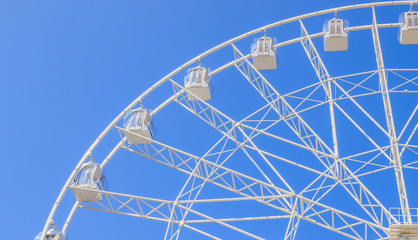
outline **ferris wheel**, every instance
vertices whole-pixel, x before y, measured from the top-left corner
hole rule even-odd
[[[418,12],[413,10],[418,1],[392,1],[347,6],[315,12],[279,21],[248,32],[214,47],[184,64],[157,82],[124,109],[97,138],[73,170],[54,204],[43,229],[35,239],[66,240],[70,223],[77,211],[97,211],[140,218],[144,222],[160,222],[162,227],[155,236],[166,239],[295,239],[303,229],[314,229],[312,234],[330,233],[335,239],[418,239],[418,191],[415,186],[418,176],[418,60]],[[115,186],[108,188],[117,179],[111,177],[111,163],[123,165],[119,160],[128,158],[140,164],[143,177],[136,188],[122,191]],[[62,202],[67,196],[74,200],[71,206]],[[64,218],[55,217],[60,210],[66,213]],[[121,175],[133,174],[126,165],[126,172]],[[154,179],[164,179],[163,183]]]

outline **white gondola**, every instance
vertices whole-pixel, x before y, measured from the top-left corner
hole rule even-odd
[[[146,109],[141,106],[139,109],[132,110],[125,115],[124,120],[124,129],[125,129],[124,133],[126,137],[129,144],[147,144],[151,142],[147,139],[150,139],[154,138],[153,124],[151,112],[149,109]],[[146,137],[146,139],[142,137]]]
[[[274,47],[276,40],[277,39],[264,36],[264,37],[259,38],[254,40],[251,46],[251,48],[253,63],[254,67],[258,70],[272,70],[277,68],[276,54],[276,50]]]
[[[82,164],[80,169],[77,173],[71,186],[76,188],[72,188],[73,191],[77,200],[81,202],[86,201],[101,201],[103,198],[103,194],[95,191],[90,190],[104,190],[104,176],[102,167],[97,163],[93,161]]]
[[[401,13],[399,18],[400,22],[399,37],[399,42],[404,45],[411,44],[418,44],[418,12],[412,11],[408,11],[410,12]]]
[[[66,239],[65,235],[54,226],[53,227],[53,228],[47,231],[46,235],[45,236],[44,240],[66,240]],[[41,240],[41,238],[42,232],[40,232],[35,238],[34,240]]]
[[[192,93],[193,94],[187,93],[188,100],[191,101],[195,101],[196,99],[192,94],[196,95],[199,98],[203,100],[210,100],[212,96],[210,81],[209,73],[209,69],[201,66],[200,66],[193,68],[189,68],[186,72],[186,74],[184,80],[184,85],[185,89],[186,89]]]
[[[324,38],[324,48],[326,52],[342,51],[346,51],[348,48],[348,31],[346,30],[348,27],[348,21],[342,19],[336,18],[335,18],[325,22],[323,26]]]

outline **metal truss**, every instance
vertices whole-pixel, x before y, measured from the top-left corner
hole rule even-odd
[[[250,177],[193,155],[158,142],[154,140],[148,139],[154,143],[142,146],[136,145],[134,150],[131,145],[125,148],[139,155],[186,173],[190,174],[197,178],[201,179],[245,197],[249,197],[251,199],[288,214],[295,213],[295,208],[290,208],[280,200],[284,199],[300,199],[300,203],[298,207],[297,217],[310,222],[335,231],[346,236],[350,236],[355,239],[362,234],[353,226],[360,226],[380,235],[385,232],[387,232],[387,228],[366,221],[307,198],[287,191],[265,182]],[[337,224],[337,218],[341,222],[342,226]],[[362,236],[361,238],[366,240],[367,236]],[[213,177],[210,177],[211,173],[215,173]],[[331,215],[331,219],[324,217]],[[293,224],[293,231],[297,230]],[[280,195],[275,195],[275,192],[280,193]],[[119,128],[120,132],[125,130]],[[198,168],[198,172],[193,170]],[[281,204],[276,204],[277,200]],[[352,233],[344,232],[345,230]],[[291,202],[297,201],[293,200]]]
[[[119,114],[99,136],[84,155],[69,177],[53,206],[42,233],[43,238],[66,192],[71,189],[99,193],[104,199],[90,202],[74,202],[62,228],[65,233],[75,213],[79,208],[128,216],[166,223],[164,239],[180,239],[181,229],[187,229],[212,239],[223,239],[215,233],[205,230],[207,224],[216,224],[243,237],[258,239],[264,238],[242,227],[239,222],[270,221],[274,220],[287,222],[282,238],[291,240],[295,239],[301,222],[308,222],[351,239],[388,239],[390,223],[412,223],[402,169],[418,170],[418,161],[401,159],[403,156],[418,155],[418,147],[413,139],[418,127],[416,120],[418,109],[417,104],[399,134],[396,134],[389,94],[418,93],[417,76],[404,76],[403,71],[418,71],[418,69],[386,69],[383,60],[378,29],[398,27],[398,23],[377,24],[375,7],[394,5],[409,5],[411,1],[398,1],[355,5],[325,10],[280,21],[249,32],[223,43],[192,59],[153,85]],[[80,188],[71,186],[71,182],[83,163],[93,157],[95,149],[110,132],[120,136],[120,140],[102,161],[100,166],[105,167],[118,151],[128,151],[138,156],[158,163],[186,175],[187,179],[174,199],[169,200],[114,192]],[[119,126],[123,116],[158,88],[167,86],[173,90],[152,112],[154,116],[168,105],[176,104],[210,127],[218,136],[218,140],[213,144],[206,143],[207,147],[205,154],[198,156],[157,140],[144,138],[150,143],[141,145],[129,145],[124,137],[127,130]],[[309,34],[304,24],[304,19],[340,11],[347,11],[362,8],[372,8],[372,25],[351,26],[348,31],[371,30],[376,57],[377,69],[343,76],[331,77],[312,40],[323,36],[323,32]],[[297,43],[301,43],[319,82],[285,93],[279,93],[267,79],[250,62],[251,54],[244,55],[239,49],[237,42],[255,34],[292,22],[300,24],[301,36],[283,41],[274,46],[278,48]],[[235,120],[219,109],[190,92],[175,80],[177,74],[209,55],[232,46],[233,60],[212,71],[211,76],[230,68],[236,70],[258,93],[265,103],[252,113],[239,120]],[[394,217],[387,208],[362,181],[365,177],[394,168],[402,211]],[[335,116],[336,111],[341,113],[373,147],[347,156],[340,156],[340,145],[337,137],[338,123]],[[268,214],[249,214],[245,216],[231,216],[215,217],[201,208],[207,204],[223,204],[229,202],[251,202],[261,207],[271,209]],[[302,116],[322,107],[328,107],[330,128],[333,137],[328,143],[310,124],[310,120]],[[363,211],[360,215],[341,210],[323,202],[338,188],[343,189]],[[382,126],[361,104],[360,98],[375,95],[382,95],[387,127]],[[259,138],[268,139],[310,155],[305,159],[284,157],[279,153],[267,150],[256,142]],[[296,168],[313,176],[301,190],[296,190],[283,174],[284,169],[276,167],[278,163]],[[347,111],[343,102],[349,102],[383,135],[389,139],[389,143],[380,145],[367,128]],[[246,161],[252,165],[253,172],[249,173],[236,170],[227,164],[239,155],[240,161]],[[228,197],[208,198],[201,197],[206,185],[229,193]],[[293,134],[293,138],[286,138],[273,130],[279,127],[285,128]],[[389,87],[388,74],[394,75],[402,81]],[[370,87],[365,83],[378,76],[379,88]],[[189,101],[187,95],[193,95],[196,101]],[[317,98],[320,93],[326,98]],[[413,86],[409,91],[406,86]]]
[[[330,120],[331,124],[334,149],[334,158],[336,167],[334,171],[337,176],[341,179],[345,178],[342,173],[346,174],[349,180],[341,182],[345,189],[367,213],[378,224],[383,225],[382,213],[386,216],[390,216],[389,212],[366,187],[351,171],[339,157],[338,150],[338,143],[337,139],[335,118],[334,111],[334,102],[331,84],[333,83],[333,79],[329,74],[308,33],[302,21],[300,19],[301,31],[302,37],[306,37],[301,43],[314,69],[319,80],[325,91],[327,100],[329,103]],[[355,102],[344,90],[342,90],[351,100]],[[357,106],[365,112],[370,119],[371,118],[357,103]],[[376,206],[380,210],[375,211]],[[374,121],[377,125],[376,121]]]
[[[253,200],[286,214],[294,214],[293,217],[299,218],[337,232],[341,234],[356,239],[359,235],[361,239],[367,239],[367,231],[363,237],[358,229],[366,229],[383,237],[385,233],[389,230],[386,228],[359,218],[312,200],[301,195],[295,194],[270,184],[253,178],[204,159],[174,148],[151,139],[152,144],[143,146],[135,145],[135,149],[131,146],[123,147],[127,150],[185,173],[235,193],[242,196],[241,200]],[[294,205],[289,208],[287,204],[282,201],[287,199]],[[297,198],[300,202],[295,213],[295,206]],[[212,177],[208,177],[212,172],[214,173]],[[296,230],[293,224],[292,231]],[[191,204],[193,200],[187,200]],[[198,172],[193,170],[198,168]],[[202,200],[207,202],[208,200]],[[123,129],[118,130],[123,131]],[[203,202],[196,200],[198,202]]]
[[[377,23],[376,18],[375,9],[376,8],[372,7],[373,17],[373,26],[372,30],[374,46],[376,57],[376,61],[379,73],[380,84],[386,116],[387,126],[390,139],[391,147],[391,153],[393,157],[392,161],[395,172],[397,184],[401,207],[404,219],[402,220],[406,223],[411,223],[411,216],[409,208],[409,204],[406,191],[403,173],[401,160],[399,150],[398,139],[396,134],[395,127],[390,99],[389,95],[389,91],[387,83],[387,78],[384,65],[381,46],[379,36],[378,29],[376,26]]]
[[[157,221],[170,222],[192,230],[214,239],[221,239],[217,237],[198,229],[195,225],[205,223],[217,223],[225,227],[243,234],[254,239],[263,239],[263,238],[238,228],[228,223],[244,221],[259,221],[275,219],[290,219],[289,224],[288,231],[286,235],[288,240],[295,237],[292,233],[298,228],[294,227],[298,224],[300,218],[341,233],[343,235],[355,239],[360,236],[356,231],[356,229],[366,228],[370,231],[386,230],[388,229],[379,229],[378,227],[366,222],[354,222],[350,217],[343,213],[330,209],[324,209],[319,206],[309,212],[303,212],[306,205],[309,204],[309,200],[305,201],[301,199],[301,204],[296,200],[290,214],[262,216],[256,216],[216,219],[198,211],[190,209],[186,205],[192,203],[202,204],[207,203],[231,201],[251,201],[256,198],[236,198],[214,199],[186,200],[172,201],[112,192],[80,188],[81,187],[73,187],[71,188],[78,189],[88,192],[94,192],[101,193],[104,199],[103,201],[85,202],[79,203],[78,207],[80,208],[117,214]],[[193,220],[182,219],[182,212],[178,215],[174,214],[174,218],[170,218],[170,213],[174,207],[182,210],[191,212],[193,215]],[[331,215],[331,221],[324,221],[326,216]],[[355,233],[352,235],[345,233],[345,231]]]
[[[313,153],[321,163],[327,168],[331,167],[334,169],[328,169],[327,173],[336,178],[340,178],[340,174],[338,168],[342,168],[345,174],[348,174],[350,178],[344,178],[340,183],[355,200],[364,210],[377,224],[381,225],[390,218],[390,214],[387,208],[382,205],[378,200],[350,170],[339,159],[325,144],[319,137],[307,124],[301,117],[297,117],[297,124],[292,125],[288,124],[305,145],[312,147],[323,146],[321,149],[327,148],[335,160],[331,162],[328,157],[326,161],[322,161],[319,155]],[[280,106],[284,106],[291,112],[295,112],[292,108],[268,82],[259,71],[258,72],[248,60],[245,60],[241,63],[237,63],[237,67],[245,77],[269,103],[280,101],[285,102]],[[305,47],[312,60],[318,62],[313,62],[313,66],[318,68],[318,76],[323,77],[330,78],[323,64],[312,43],[310,43],[309,48]],[[335,125],[332,125],[333,129],[334,148],[338,150],[336,139]],[[242,55],[234,45],[234,49],[238,57],[235,59],[242,59]],[[303,126],[309,131],[301,131],[301,128],[295,129],[294,126]],[[323,190],[323,187],[318,187],[314,196],[317,196],[318,191]],[[312,141],[304,141],[306,139],[315,138],[315,146]],[[325,176],[320,175],[314,182],[318,181]],[[283,117],[281,112],[277,110],[277,112],[282,119]],[[327,95],[331,98],[331,91]],[[325,85],[328,90],[331,88]],[[276,99],[272,98],[273,96],[277,97]],[[267,92],[267,97],[264,96]],[[317,54],[314,56],[311,54]],[[295,116],[299,116],[297,113]]]
[[[315,150],[313,152],[320,162],[325,166],[330,165],[331,164],[329,156],[333,156],[333,152],[327,145],[311,128],[290,105],[253,66],[236,47],[232,44],[236,61],[235,63],[237,68],[249,82],[259,93],[270,106],[286,124],[299,138],[304,146]],[[326,153],[321,155],[317,152]]]

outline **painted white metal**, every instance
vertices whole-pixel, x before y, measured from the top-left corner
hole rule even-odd
[[[140,137],[149,141],[149,146],[140,146],[136,153],[190,175],[198,179],[204,180],[234,192],[238,192],[242,196],[240,200],[254,200],[285,213],[279,216],[262,217],[259,219],[278,218],[302,219],[354,239],[362,239],[367,238],[367,230],[365,237],[354,229],[362,224],[364,229],[374,232],[383,239],[389,233],[388,228],[382,226],[328,207],[322,204],[318,200],[308,199],[259,180],[247,178],[255,183],[239,187],[239,179],[248,177],[242,174],[218,165],[212,165],[203,159],[191,156],[184,152],[176,152],[184,154],[189,157],[182,159],[175,158],[170,154],[175,150],[166,145],[160,145],[148,136]],[[71,182],[83,163],[88,159],[95,148],[107,133],[113,129],[123,116],[157,88],[168,81],[172,81],[171,77],[203,58],[225,47],[229,46],[235,42],[271,28],[310,17],[331,13],[337,11],[344,11],[353,9],[395,5],[407,5],[418,1],[396,1],[355,5],[321,11],[303,15],[277,22],[244,34],[219,45],[189,61],[159,81],[142,94],[114,119],[95,141],[77,165],[64,186],[53,206],[43,230],[40,239],[44,239],[51,222],[60,203]],[[221,132],[223,136],[245,148],[251,149],[258,152],[262,157],[267,156],[284,162],[291,163],[291,161],[267,152],[251,144],[251,139],[258,134],[266,134],[264,129],[252,128],[254,134],[239,141],[233,137],[235,131],[240,131],[244,128],[251,128],[242,121],[236,122],[225,116],[211,106],[202,104],[204,99],[196,99],[193,104],[187,101],[187,96],[190,92],[179,86],[172,86],[176,89],[175,94],[154,110],[155,114],[169,103],[175,101],[208,124]],[[324,145],[318,148],[318,142],[321,146],[321,142],[318,138],[314,145],[307,143],[299,147],[310,150],[327,166],[334,166],[328,159],[332,159],[335,153]],[[280,109],[285,110],[280,121],[285,121],[301,134],[306,131],[294,124],[293,119],[297,118],[300,110]],[[376,29],[382,27],[398,27],[398,23],[378,24],[374,21],[373,25],[349,27],[347,31],[352,31],[368,29]],[[210,74],[215,74],[237,64],[237,62],[244,63],[252,54],[245,55],[241,54],[239,58],[215,70]],[[326,178],[336,180],[329,172],[321,172],[302,165],[293,163],[297,166]],[[118,149],[124,149],[135,152],[131,147],[124,145],[122,140],[103,162],[103,167]],[[187,224],[181,224],[187,228],[200,233],[205,236],[215,239],[220,239],[212,234],[200,230]],[[306,36],[278,43],[275,47],[283,46],[303,40]],[[78,206],[76,202],[68,217],[63,229],[64,233]],[[206,201],[210,202],[217,201],[232,201],[227,199],[188,199],[182,201]],[[203,221],[211,221],[221,224],[228,221],[241,221],[236,219],[207,219]],[[289,208],[286,201],[292,199],[299,199],[300,203]],[[151,156],[149,150],[143,147],[158,146],[162,147],[154,151],[155,156]],[[402,153],[408,145],[414,147],[408,143],[417,129],[417,123],[406,144],[400,145],[404,147]],[[196,165],[196,173],[190,172],[191,164],[201,162],[200,167]],[[270,101],[267,107],[277,109],[278,102]],[[212,169],[212,178],[204,174],[207,168]],[[311,38],[322,37],[323,33],[307,35]],[[349,181],[359,176],[348,176],[342,181]],[[242,230],[245,235],[258,239],[255,235]],[[273,99],[273,95],[263,92],[264,96],[269,99]],[[261,188],[267,194],[259,195],[256,190]],[[247,221],[258,219],[258,217],[240,219]],[[170,160],[154,159],[159,156],[163,156]],[[224,185],[227,178],[232,185]],[[250,188],[253,192],[250,196],[247,192]],[[385,146],[377,149],[384,152]],[[104,194],[105,192],[97,190],[91,190]],[[286,139],[281,140],[297,145]],[[113,212],[117,209],[110,208],[109,212]],[[298,226],[293,222],[288,223],[293,226]],[[256,81],[261,79],[248,78]],[[116,127],[122,133],[123,129]],[[92,207],[84,205],[85,209]],[[310,135],[305,132],[307,139]],[[278,140],[278,136],[271,136]],[[285,105],[285,100],[280,103]],[[317,104],[325,104],[329,101]],[[195,210],[188,208],[190,212]],[[329,212],[333,217],[329,218]]]
[[[305,202],[306,206],[304,212],[305,213],[309,212],[309,210],[313,211],[316,213],[317,211],[313,209],[314,203],[317,204],[317,201],[313,202]],[[193,110],[189,109],[190,111],[195,113],[196,114],[200,117],[200,114],[208,116],[205,114],[201,114],[205,111],[199,110]],[[229,179],[229,177],[224,178],[222,177],[226,174],[220,173],[216,173],[220,175],[223,182],[228,181],[225,179]],[[202,102],[202,104],[207,106],[210,107],[211,111],[219,111],[207,104],[206,102]],[[362,193],[364,194],[368,194],[367,189],[365,192],[364,190],[362,191],[366,193]],[[159,153],[162,151],[160,150],[155,150]],[[189,166],[187,167],[190,169],[193,167]],[[210,122],[208,121],[204,121],[206,122],[210,124]],[[218,114],[224,115],[223,114],[218,112]],[[341,232],[339,232],[344,235],[346,234]],[[318,223],[314,221],[315,224],[319,224]],[[236,124],[233,124],[233,126],[236,126]],[[239,142],[237,145],[241,145]],[[246,189],[248,187],[246,187],[242,189]],[[360,197],[360,202],[362,201]],[[359,236],[357,233],[355,234],[358,236]],[[215,115],[213,114],[208,114],[211,115]],[[145,156],[143,155],[139,154],[142,156]],[[327,174],[323,174],[321,175],[325,175]],[[316,215],[312,215],[310,216],[314,216]],[[171,160],[174,162],[176,161]],[[204,120],[204,118],[201,119]],[[357,179],[356,179],[357,181],[359,180]],[[374,230],[375,232],[377,231],[375,230]],[[384,231],[387,232],[387,230]],[[146,151],[141,151],[144,152]],[[232,181],[235,182],[237,181]],[[360,195],[362,194],[361,192]],[[351,235],[346,235],[349,236]]]
[[[279,116],[301,140],[306,146],[315,149],[320,152],[329,153],[332,155],[332,150],[325,143],[299,115],[287,101],[277,92],[267,80],[244,56],[233,44],[233,46],[236,62],[236,67],[248,81],[259,93],[264,99]],[[329,161],[328,157],[324,155],[320,156],[318,154],[317,158],[326,166],[325,162],[320,158],[324,157],[327,162]],[[295,124],[294,120],[298,121]],[[244,59],[243,62],[239,60]]]
[[[294,240],[296,236],[296,234],[298,227],[300,219],[301,218],[298,218],[297,214],[296,214],[298,206],[298,200],[296,199],[293,205],[292,212],[286,231],[286,233],[284,237],[285,240],[289,239],[290,240]]]
[[[354,184],[350,182],[348,183],[357,190],[352,191],[345,186],[346,182],[342,182],[341,184],[375,222],[381,225],[382,217],[379,211],[377,214],[373,208],[377,206],[382,210],[381,214],[389,215],[388,211],[354,175],[351,172],[348,168],[344,166],[344,171],[348,173],[355,180]],[[283,105],[276,105],[276,97],[284,102],[281,98],[280,94],[273,88],[271,86],[263,76],[246,60],[248,68],[246,67],[239,69],[247,79],[271,105],[273,102],[275,107]],[[296,114],[295,114],[300,122],[298,125],[305,125],[310,132],[309,136],[314,137],[320,141],[316,141],[316,146],[320,143],[325,144],[319,138],[317,134],[313,132],[307,124]],[[327,157],[326,161],[322,161],[321,156],[316,155],[319,161],[326,166],[332,166]],[[305,137],[302,136],[307,133],[299,130],[297,131],[293,130],[301,139],[303,141]],[[317,64],[319,69],[323,72],[326,77],[326,70],[323,65]],[[358,191],[370,197],[361,198],[356,191]],[[294,112],[291,106],[285,103],[285,107],[289,109],[288,112]],[[238,53],[238,56],[243,56],[237,48],[233,46],[235,51]],[[246,73],[246,69],[251,69],[257,73],[249,73],[249,70]],[[337,177],[337,171],[332,171],[331,174]],[[317,54],[314,58],[322,62]],[[336,147],[336,135],[334,135],[334,142]],[[280,116],[281,112],[275,109]],[[305,142],[305,144],[313,144],[310,142]],[[253,84],[257,81],[262,83]],[[330,151],[335,157],[334,153]],[[314,48],[311,49],[315,52]],[[237,65],[237,67],[241,65]]]
[[[400,203],[404,217],[403,222],[406,223],[411,223],[411,216],[409,208],[409,204],[406,191],[399,149],[398,139],[396,134],[390,98],[389,95],[387,81],[387,76],[385,70],[382,52],[378,30],[376,26],[377,23],[376,18],[375,9],[376,8],[372,7],[373,19],[373,25],[372,32],[377,66],[379,73],[379,82],[382,93],[384,107],[386,115],[387,126],[390,137],[391,149],[391,153],[393,157],[392,162],[395,172],[400,202]]]
[[[312,41],[309,37],[309,35],[302,21],[300,21],[302,37],[303,35],[307,38],[301,42],[304,49],[326,94],[327,101],[329,102],[330,119],[332,132],[334,151],[334,167],[329,170],[333,175],[337,176],[339,180],[343,180],[339,182],[344,188],[374,221],[378,224],[383,224],[382,219],[383,212],[386,216],[390,215],[389,211],[379,201],[361,181],[351,171],[339,157],[338,143],[334,107],[334,102],[331,84],[334,82],[330,75]],[[355,192],[363,192],[368,197],[362,198]],[[375,209],[376,207],[382,209],[376,213]],[[350,181],[344,181],[343,179],[350,179]],[[315,180],[315,181],[319,180],[321,176]],[[308,188],[303,191],[305,191],[310,188]],[[328,192],[325,192],[323,196]]]
[[[334,110],[333,97],[331,82],[332,79],[329,74],[323,62],[314,45],[312,41],[309,37],[309,35],[301,19],[300,21],[301,29],[301,33],[302,37],[305,37],[305,40],[301,41],[301,43],[307,55],[324,90],[326,94],[326,98],[329,103],[330,119],[332,132],[333,144],[333,158],[336,163],[336,168],[334,174],[340,178],[342,177],[341,168],[340,170],[338,143],[336,130],[336,126]]]

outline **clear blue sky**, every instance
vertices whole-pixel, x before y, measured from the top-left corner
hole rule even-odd
[[[0,179],[2,186],[0,204],[3,208],[0,215],[0,239],[33,239],[42,228],[52,206],[67,178],[81,157],[105,127],[131,102],[154,83],[176,68],[197,55],[227,40],[261,26],[297,15],[344,5],[363,3],[359,0],[334,1],[326,0],[268,1],[264,0],[240,1],[85,1],[77,0],[71,1],[53,0],[38,1],[17,0],[0,2],[0,106],[1,110],[0,125]],[[161,239],[166,225],[129,217],[79,210],[69,228],[69,238],[74,239]],[[109,184],[112,191],[136,194],[149,187],[147,181],[154,182],[157,189],[149,190],[151,198],[153,191],[175,193],[179,191],[184,180],[172,181],[170,171],[157,172],[158,165],[134,161],[135,156],[120,155],[113,171],[109,169]],[[416,58],[418,51],[416,46],[401,47],[396,43],[396,33],[382,31],[384,36],[391,39],[382,43],[388,57],[385,64],[390,67],[418,68]],[[330,65],[330,72],[339,75],[364,70],[375,70],[374,55],[363,58],[361,53],[339,54],[323,59]],[[305,71],[311,77],[314,73],[298,44],[298,54],[288,54],[289,60],[279,57],[279,64],[292,68],[291,64],[302,60],[304,70],[294,67],[295,78],[302,78]],[[172,126],[167,119],[157,119],[158,136],[167,136],[167,131],[189,118],[177,119],[174,111],[165,112],[163,116],[173,118]],[[307,239],[310,234],[322,232],[310,224],[298,233],[299,239]],[[225,100],[225,110],[234,115],[239,116],[240,107],[234,108],[240,102],[229,103]],[[214,78],[215,95],[222,96],[226,90]],[[237,85],[229,85],[229,91],[235,91],[232,96],[245,97]],[[307,23],[312,31],[321,31],[322,21]],[[411,197],[415,200],[411,207],[418,207],[416,189],[411,189]],[[417,101],[416,97],[409,99],[410,106],[404,110],[410,113]],[[172,139],[174,145],[186,149],[191,148],[177,139]],[[370,34],[368,44],[357,48],[360,52],[363,48],[372,53]],[[395,22],[398,14],[380,18],[388,22]],[[68,197],[62,215],[69,211],[72,199]],[[178,134],[179,140],[187,134],[174,128],[173,134]],[[322,50],[322,42],[318,39],[315,43]],[[387,202],[391,203],[397,196],[389,198]],[[291,75],[290,70],[285,72],[288,79]],[[399,12],[409,10],[400,7]],[[403,122],[406,117],[400,113]],[[249,52],[249,47],[243,51]]]

